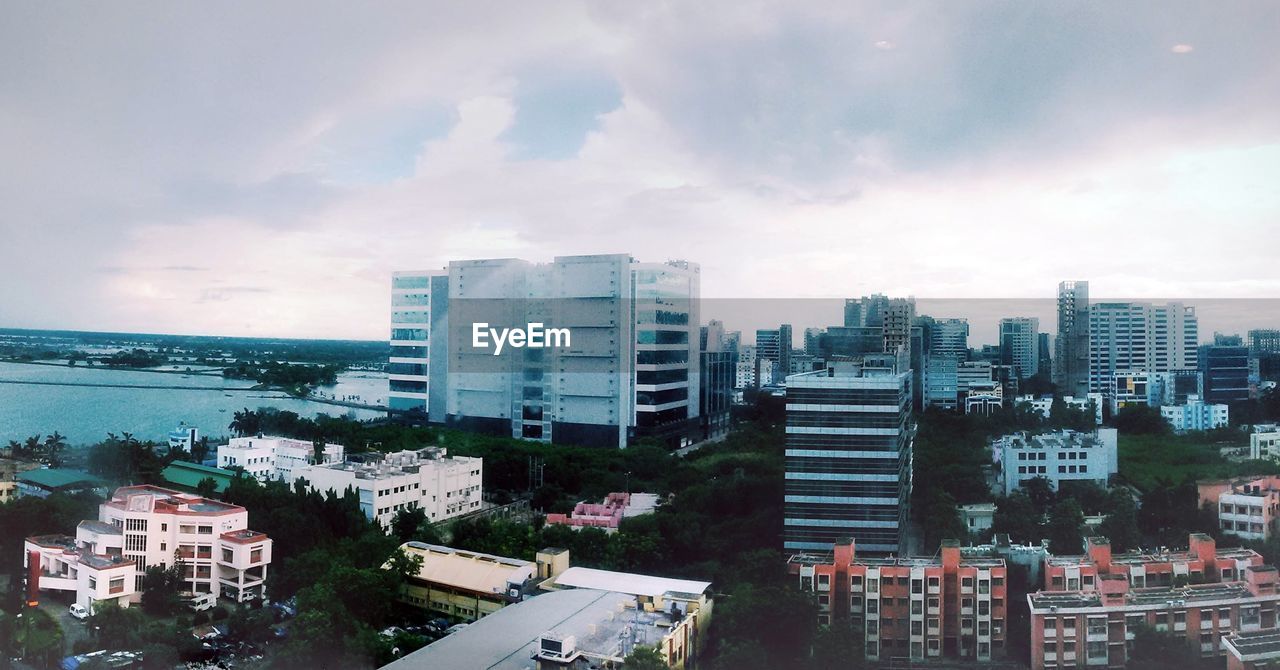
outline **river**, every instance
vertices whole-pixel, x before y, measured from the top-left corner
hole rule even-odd
[[[202,434],[214,438],[229,434],[227,427],[234,411],[246,408],[273,407],[311,417],[320,413],[363,420],[385,416],[383,412],[343,407],[293,398],[275,391],[248,390],[254,382],[225,379],[215,374],[162,374],[153,372],[0,362],[0,445],[37,434],[46,435],[56,431],[66,436],[70,445],[92,444],[106,438],[107,432],[129,432],[139,439],[166,440],[168,432],[181,422],[196,426]],[[351,371],[340,374],[336,386],[316,389],[326,397],[356,397],[361,404],[386,405],[387,376],[378,372]]]

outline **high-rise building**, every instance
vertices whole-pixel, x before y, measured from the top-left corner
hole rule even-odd
[[[857,360],[829,362],[827,369],[787,377],[786,402],[786,473],[784,507],[784,548],[790,551],[829,550],[852,536],[865,551],[887,553],[902,552],[910,498],[913,430],[909,371],[899,371],[897,356],[876,353]]]
[[[730,414],[737,371],[738,351],[726,349],[723,322],[713,320],[701,329],[699,412],[702,440],[718,437],[729,432]]]
[[[1087,281],[1064,281],[1059,284],[1057,299],[1057,332],[1055,341],[1054,370],[1053,380],[1062,394],[1083,397],[1090,391],[1090,364],[1089,317],[1089,294]]]
[[[1251,361],[1256,382],[1275,382],[1280,381],[1280,330],[1272,329],[1257,329],[1248,331],[1248,343]]]
[[[393,281],[393,302],[410,302],[400,315],[393,307],[391,408],[419,410],[424,399],[429,420],[472,430],[558,443],[619,446],[649,435],[673,445],[688,443],[698,435],[699,266],[685,262],[641,263],[626,254],[558,257],[551,263],[537,264],[515,259],[453,261],[444,273],[397,273]],[[499,347],[497,335],[520,330],[520,339]],[[536,328],[545,328],[540,347],[524,340]]]
[[[943,356],[952,356],[962,361],[967,356],[969,348],[968,339],[970,329],[967,319],[956,318],[948,319],[935,319],[930,333],[928,353],[930,357]]]
[[[1197,367],[1198,322],[1194,308],[1178,303],[1159,305],[1141,302],[1096,303],[1088,309],[1089,367],[1089,391],[1104,392],[1114,373],[1124,371],[1166,372]]]
[[[1250,394],[1249,348],[1238,345],[1215,344],[1199,347],[1199,369],[1203,380],[1204,400],[1209,403],[1229,403],[1248,399]]]
[[[819,328],[811,327],[804,330],[804,353],[813,356],[820,356],[820,338],[825,329]]]
[[[1034,317],[1009,317],[1001,319],[999,326],[1000,332],[1001,363],[1013,367],[1018,378],[1027,379],[1035,376],[1039,371],[1040,354],[1039,349],[1039,319]]]

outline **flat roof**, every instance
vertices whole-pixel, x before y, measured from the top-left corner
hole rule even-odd
[[[670,631],[671,619],[666,613],[639,611],[634,595],[588,589],[573,589],[550,592],[510,605],[384,667],[388,670],[435,670],[441,668],[465,668],[479,670],[525,670],[536,666],[533,656],[543,635],[561,638],[575,636],[577,649],[594,655],[623,657],[637,644],[653,647]]]
[[[570,567],[554,579],[554,584],[561,587],[592,589],[655,597],[671,592],[685,594],[702,594],[710,588],[711,582],[676,579],[579,567]]]
[[[1236,632],[1222,637],[1223,644],[1231,654],[1250,661],[1267,660],[1280,660],[1280,631],[1272,630],[1259,630],[1246,632]]]
[[[84,520],[78,523],[78,528],[83,528],[101,534],[107,534],[118,535],[122,534],[121,529],[113,524],[97,520]]]

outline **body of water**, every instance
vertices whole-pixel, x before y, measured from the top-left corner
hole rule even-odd
[[[38,434],[47,435],[55,431],[67,436],[70,445],[89,444],[104,440],[108,432],[131,432],[139,439],[163,440],[180,421],[192,425],[211,438],[227,435],[234,411],[247,408],[271,407],[292,411],[308,418],[320,413],[363,420],[385,416],[381,411],[348,408],[292,398],[282,393],[249,389],[254,383],[244,380],[229,380],[216,375],[187,375],[0,362],[0,444]],[[383,373],[355,371],[339,375],[338,385],[317,389],[327,397],[358,397],[361,404],[386,404],[387,379]],[[172,388],[135,388],[150,386]]]

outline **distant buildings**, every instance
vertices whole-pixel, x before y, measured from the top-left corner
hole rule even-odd
[[[232,438],[228,443],[217,447],[217,467],[223,469],[238,468],[262,482],[278,480],[291,484],[296,477],[295,470],[316,463],[317,447],[310,441],[281,437],[261,436]],[[325,443],[320,451],[320,464],[342,463],[345,457],[345,447],[339,444]]]
[[[1203,379],[1204,400],[1211,403],[1228,403],[1246,400],[1250,397],[1249,348],[1236,344],[1216,344],[1204,345],[1199,349],[1199,370]]]
[[[1027,379],[1035,376],[1039,371],[1040,356],[1039,319],[1032,317],[1010,317],[1001,319],[999,329],[1002,364],[1012,366],[1018,378]]]
[[[727,434],[730,426],[730,414],[733,401],[739,355],[735,344],[732,348],[726,337],[723,322],[713,320],[700,329],[699,413],[701,429],[700,439],[704,440],[721,437]]]
[[[44,498],[54,493],[73,493],[88,491],[102,493],[106,491],[106,483],[97,477],[80,470],[61,468],[42,468],[24,469],[18,468],[15,475],[17,497],[31,496]]]
[[[910,498],[913,431],[909,372],[899,372],[893,355],[873,355],[854,361],[828,362],[828,369],[789,377],[786,384],[786,472],[784,514],[784,549],[793,551],[828,550],[844,538],[853,537],[865,550],[873,552],[901,552]]]
[[[195,445],[199,440],[199,433],[198,428],[181,423],[168,433],[168,446],[169,450],[183,450],[188,452],[192,451]]]
[[[1088,307],[1089,392],[1107,392],[1113,374],[1119,371],[1138,371],[1154,373],[1197,368],[1198,321],[1194,308],[1176,302],[1163,305],[1141,302],[1095,303]]]
[[[1062,394],[1083,397],[1091,391],[1100,391],[1090,387],[1089,293],[1087,281],[1064,281],[1059,284],[1057,299],[1057,334],[1055,340],[1054,371],[1053,380]]]
[[[857,633],[865,636],[865,658],[874,661],[902,658],[917,661],[947,657],[987,663],[1004,658],[1006,652],[1008,588],[1006,562],[1000,557],[962,555],[959,545],[954,541],[943,542],[939,558],[866,558],[856,555],[854,541],[843,541],[826,553],[805,553],[794,555],[788,561],[789,572],[803,591],[817,594],[820,625],[847,620]]]
[[[963,525],[970,534],[976,536],[992,529],[996,507],[995,503],[973,503],[959,506],[959,511]]]
[[[366,461],[307,466],[294,470],[293,477],[305,478],[312,488],[321,492],[330,491],[340,494],[350,488],[358,494],[360,506],[366,517],[378,523],[384,530],[388,529],[397,512],[417,508],[425,512],[427,521],[435,523],[481,509],[483,460],[475,457],[448,456],[446,448],[431,447],[415,451],[404,451],[366,456]]]
[[[1091,481],[1104,487],[1108,485],[1109,477],[1118,472],[1117,431],[1113,428],[1100,428],[1094,433],[1081,433],[1069,430],[1035,435],[1017,433],[999,438],[992,443],[993,458],[997,460],[1004,494],[1008,495],[1021,487],[1028,480],[1040,477],[1047,479],[1053,490],[1057,492],[1064,481]]]
[[[1204,402],[1194,395],[1188,397],[1187,403],[1180,405],[1164,405],[1160,407],[1161,415],[1174,431],[1206,431],[1229,426],[1229,407],[1225,404],[1216,404]]]
[[[75,536],[47,535],[26,538],[24,565],[39,562],[38,589],[74,592],[76,603],[92,611],[96,603],[113,602],[125,607],[140,599],[143,575],[148,567],[167,568],[180,558],[185,566],[182,590],[193,593],[214,593],[238,602],[264,597],[267,568],[271,561],[272,541],[264,534],[248,529],[248,513],[244,508],[164,488],[145,485],[119,488],[99,509],[99,519],[79,522]]]
[[[1127,643],[1139,628],[1149,628],[1187,640],[1202,656],[1220,656],[1224,647],[1223,641],[1238,632],[1276,628],[1280,594],[1276,591],[1277,569],[1262,564],[1262,556],[1248,549],[1218,549],[1208,535],[1192,534],[1188,552],[1140,552],[1112,555],[1107,538],[1089,538],[1085,556],[1050,556],[1046,561],[1046,590],[1028,595],[1031,617],[1031,666],[1033,670],[1087,666],[1123,667],[1127,660]]]
[[[1089,394],[1088,397],[1077,398],[1072,396],[1066,396],[1060,399],[1066,407],[1076,410],[1087,411],[1092,414],[1096,425],[1101,425],[1103,421],[1103,412],[1102,408],[1103,400],[1102,394]],[[1044,418],[1049,418],[1055,398],[1051,396],[1040,396],[1024,395],[1015,399],[1015,406],[1024,404]]]
[[[443,271],[396,274],[393,278],[393,304],[392,318],[392,358],[389,368],[391,409],[425,411],[430,421],[475,431],[557,443],[623,447],[639,437],[655,437],[675,447],[690,443],[699,437],[699,267],[688,262],[642,263],[625,254],[558,257],[549,263],[536,264],[516,259],[454,261]],[[524,339],[498,350],[492,332],[533,326],[558,331],[541,346],[524,347]]]
[[[935,319],[930,330],[929,347],[929,353],[931,357],[951,357],[962,361],[968,354],[968,337],[970,330],[967,319],[959,318]]]
[[[0,504],[18,498],[18,474],[41,467],[37,463],[5,457],[0,457]]]

